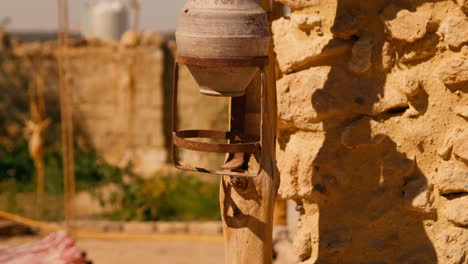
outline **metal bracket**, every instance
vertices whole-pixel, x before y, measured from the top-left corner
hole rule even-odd
[[[255,177],[259,175],[263,169],[262,164],[263,157],[262,152],[263,121],[265,106],[264,94],[266,89],[266,74],[264,68],[268,63],[268,57],[236,58],[198,58],[178,56],[174,68],[173,101],[172,109],[173,113],[172,130],[172,156],[175,167],[182,170],[206,173],[210,174],[236,176],[239,177]],[[178,103],[178,92],[179,64],[212,67],[239,67],[254,66],[260,68],[262,81],[261,96],[261,113],[260,136],[247,135],[232,131],[193,130],[177,131]],[[234,154],[239,153],[250,154],[259,155],[259,170],[254,174],[230,170],[215,170],[181,165],[178,160],[177,147],[185,149],[203,152],[226,153]],[[206,143],[190,140],[192,138],[221,139],[226,139],[230,141],[230,144],[224,144]]]

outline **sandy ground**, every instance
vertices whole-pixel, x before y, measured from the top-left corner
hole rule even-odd
[[[96,264],[127,264],[131,263],[146,264],[170,263],[173,264],[220,264],[224,263],[224,247],[222,243],[192,242],[107,242],[91,240],[83,240],[78,243],[79,247],[86,251],[90,259]]]
[[[77,245],[82,249],[87,252],[89,258],[95,264],[128,264],[132,263],[145,264],[157,264],[161,263],[180,264],[220,264],[224,263],[224,247],[222,243],[196,242],[115,242],[92,240],[80,240]],[[16,246],[32,241],[38,238],[26,237],[4,240],[0,240],[0,248]]]

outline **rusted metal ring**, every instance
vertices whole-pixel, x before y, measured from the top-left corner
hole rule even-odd
[[[177,62],[181,64],[193,66],[212,67],[258,67],[262,68],[268,65],[268,60],[269,60],[268,56],[262,57],[244,57],[222,58],[203,58],[182,56],[178,55],[177,58]]]
[[[198,172],[228,176],[253,178],[258,176],[263,170],[262,135],[263,137],[263,119],[265,114],[264,109],[265,106],[264,95],[267,84],[265,70],[264,66],[259,67],[262,73],[261,106],[260,136],[253,137],[230,132],[215,132],[211,135],[204,130],[197,130],[200,132],[186,131],[181,131],[177,132],[177,124],[178,110],[177,106],[178,90],[179,64],[185,63],[184,61],[180,62],[180,56],[176,61],[174,69],[173,96],[173,101],[172,108],[173,112],[172,127],[173,134],[172,155],[174,166],[179,169],[187,171]],[[225,145],[236,146],[237,137],[243,137],[240,144],[255,145],[255,149],[232,149],[228,150],[224,149],[219,152],[226,153],[230,153],[231,150],[235,153],[251,153],[258,157],[259,169],[254,173],[249,173],[248,170],[244,172],[239,172],[231,170],[215,170],[196,167],[186,166],[182,165],[178,160],[177,148],[179,147],[184,148],[183,144],[187,143],[193,146],[194,142],[196,149],[188,148],[197,151],[202,151],[209,152],[210,146],[205,145],[200,147],[199,142],[187,140],[186,138],[194,138],[202,135],[206,135],[210,138],[219,139],[230,139],[232,144],[223,144]],[[212,144],[219,150],[219,144]],[[248,142],[251,140],[257,142]],[[207,147],[204,151],[201,149]],[[248,58],[250,61],[252,58]]]
[[[247,135],[241,135],[230,132],[206,130],[187,130],[181,131],[173,132],[173,143],[178,147],[191,150],[204,152],[221,153],[256,153],[260,151],[260,147],[261,145],[259,141],[244,143],[219,144],[211,143],[205,143],[186,139],[189,138],[224,139],[231,140],[242,139],[244,142],[247,141],[258,139],[258,137]]]
[[[251,178],[257,177],[261,170],[259,168],[259,171],[255,174],[251,174],[247,172],[240,172],[225,170],[215,170],[203,168],[196,167],[184,166],[179,164],[176,160],[174,166],[178,169],[188,171],[204,173],[221,175],[226,176],[244,177]]]

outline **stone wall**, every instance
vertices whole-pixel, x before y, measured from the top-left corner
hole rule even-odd
[[[281,175],[280,196],[296,201],[299,221],[293,244],[295,252],[302,263],[341,264],[382,264],[411,263],[468,264],[468,258],[468,70],[468,22],[467,17],[468,1],[388,0],[369,1],[349,0],[277,0],[292,8],[291,14],[274,22],[273,27],[275,50],[281,74],[278,84],[279,127],[278,146],[278,165]]]
[[[172,167],[170,154],[171,112],[174,48],[173,40],[164,40],[156,34],[145,33],[140,36],[128,31],[120,43],[102,43],[96,40],[80,41],[73,43],[68,50],[70,61],[67,78],[72,92],[76,141],[78,145],[89,145],[105,160],[111,164],[124,167],[131,162],[137,173],[148,176],[158,170]],[[186,68],[181,66],[179,79],[180,93],[180,128],[217,128],[223,123],[227,123],[227,101],[214,98],[209,98],[199,95],[198,87]],[[33,81],[35,74],[41,75],[45,83],[47,107],[50,113],[58,113],[58,80],[56,56],[57,48],[53,42],[14,43],[11,50],[18,62],[17,68]],[[195,152],[182,152],[183,161],[202,166],[209,166],[221,160]],[[18,93],[28,101],[27,85],[18,84]]]
[[[154,48],[144,48],[115,50],[107,48],[95,49],[74,50],[71,60],[70,81],[75,106],[74,115],[78,123],[80,130],[85,132],[91,143],[104,159],[113,164],[124,165],[131,161],[135,164],[137,171],[142,172],[154,171],[167,162],[167,152],[165,148],[163,131],[164,98],[162,82],[163,74],[163,54],[159,47]]]

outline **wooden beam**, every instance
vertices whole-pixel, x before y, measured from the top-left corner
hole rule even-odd
[[[279,183],[279,176],[277,168],[275,155],[277,110],[276,99],[276,88],[275,65],[273,49],[273,43],[271,43],[270,54],[270,63],[265,69],[267,86],[264,94],[265,108],[263,119],[262,171],[258,177],[251,179],[224,176],[221,181],[220,193],[221,209],[222,214],[225,240],[226,264],[272,264],[272,237],[273,215],[275,200]],[[261,80],[259,75],[249,86],[245,98],[245,118],[243,127],[247,134],[259,135],[261,110]],[[270,14],[269,21],[273,21],[275,14],[279,14],[278,10],[273,10],[272,0],[256,0]],[[254,172],[258,167],[259,157],[250,157],[249,168]],[[236,100],[231,100],[231,112],[235,111]],[[231,127],[239,125],[235,123],[231,123]]]
[[[59,86],[61,121],[62,145],[63,172],[64,176],[64,212],[66,225],[69,230],[72,230],[75,216],[73,202],[75,194],[75,177],[74,154],[74,141],[73,118],[72,99],[71,90],[68,83],[70,76],[68,71],[69,69],[68,51],[69,29],[69,19],[68,0],[57,0],[58,22],[58,38],[59,52],[57,53],[59,81]]]

